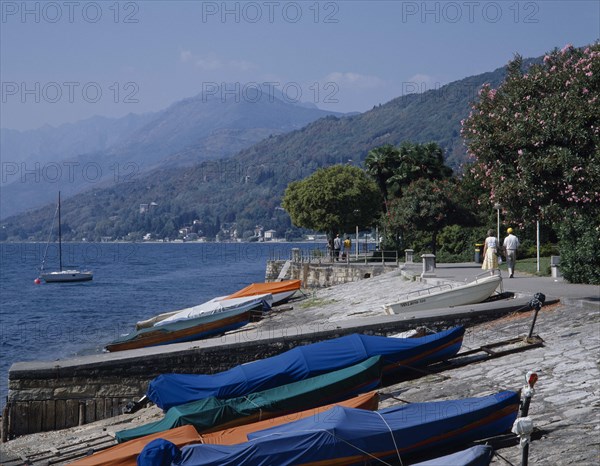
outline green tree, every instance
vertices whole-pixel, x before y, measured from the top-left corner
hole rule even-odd
[[[600,213],[600,113],[598,109],[600,93],[600,43],[581,49],[569,46],[546,55],[541,63],[522,71],[522,60],[518,55],[509,65],[506,79],[497,90],[485,85],[480,92],[480,98],[467,120],[463,122],[463,133],[469,153],[473,160],[471,168],[474,176],[488,192],[490,205],[499,201],[510,220],[522,225],[538,220],[554,223],[575,222],[577,228],[562,228],[563,232],[578,230],[584,225],[591,229],[588,235],[593,236]],[[573,245],[573,238],[563,233],[560,240],[561,256],[564,249],[567,258],[575,261],[576,254],[566,253]],[[566,262],[564,277],[582,281],[582,274],[577,273],[577,264]],[[590,250],[585,256],[599,257]]]
[[[400,160],[400,153],[397,148],[389,144],[383,146],[377,147],[369,151],[365,160],[366,171],[371,175],[377,184],[382,194],[385,210],[387,213],[388,191],[388,181],[394,174],[394,170],[399,166]]]
[[[444,164],[443,151],[436,143],[417,144],[406,141],[397,147],[386,145],[372,149],[368,154],[365,160],[366,171],[375,179],[383,195],[385,204],[385,213],[381,220],[384,231],[385,247],[401,248],[407,244],[407,235],[415,234],[415,224],[404,218],[404,214],[397,209],[399,205],[413,183],[420,180],[426,180],[430,181],[447,179],[452,176],[452,169]],[[410,195],[421,195],[420,191],[416,188]],[[409,204],[411,200],[407,199],[403,202]],[[427,223],[423,220],[419,225]]]
[[[294,225],[331,234],[353,231],[356,226],[366,227],[371,225],[380,213],[381,198],[378,188],[372,179],[361,169],[353,166],[343,165],[335,165],[330,167],[319,169],[310,176],[300,181],[290,183],[285,192],[282,204],[289,214]]]
[[[452,169],[444,164],[443,151],[439,145],[433,142],[422,144],[417,144],[406,141],[398,147],[386,145],[372,149],[368,154],[365,160],[365,164],[367,171],[375,180],[380,189],[385,200],[401,196],[403,189],[415,181],[422,178],[431,180],[448,178],[452,176]]]
[[[396,199],[390,204],[389,219],[389,225],[392,230],[402,231],[408,237],[404,239],[403,244],[410,244],[410,239],[420,231],[428,231],[431,235],[431,252],[436,255],[437,247],[437,235],[448,222],[453,208],[448,193],[453,188],[453,184],[446,180],[430,180],[423,178],[412,183],[406,188],[402,197]]]
[[[413,182],[421,179],[434,180],[439,180],[451,177],[453,172],[452,169],[444,164],[443,151],[439,145],[433,142],[422,144],[415,144],[408,142],[403,142],[399,148],[399,154],[400,162],[394,171],[394,175],[388,181],[396,186],[395,194],[399,196],[402,195],[402,190]]]

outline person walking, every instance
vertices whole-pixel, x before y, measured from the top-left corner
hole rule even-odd
[[[483,259],[482,270],[491,270],[498,269],[497,251],[498,249],[498,239],[492,234],[495,233],[491,229],[487,231],[487,236],[484,242]]]
[[[341,239],[338,234],[337,234],[333,242],[334,256],[336,261],[339,261],[340,254],[342,243]]]
[[[503,244],[506,256],[509,278],[513,278],[516,261],[516,253],[518,248],[520,244],[518,239],[513,233],[513,229],[508,227],[507,232],[508,236],[504,239]]]
[[[346,235],[344,242],[344,255],[347,261],[349,260],[350,253],[351,247],[351,241],[349,237],[347,236]]]

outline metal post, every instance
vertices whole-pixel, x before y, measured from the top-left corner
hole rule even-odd
[[[536,223],[536,242],[537,256],[536,254],[537,260],[537,264],[536,269],[539,274],[540,270],[540,229],[539,220],[537,220]]]
[[[523,399],[519,418],[515,420],[511,431],[520,438],[521,456],[521,466],[528,466],[529,447],[533,430],[533,421],[528,415],[529,408],[531,399],[534,393],[534,386],[538,379],[537,373],[530,371],[526,373],[526,386],[522,389]]]
[[[526,383],[522,391],[523,395],[523,401],[520,412],[520,417],[527,417],[530,405],[531,400],[534,393],[534,386],[538,379],[538,374],[532,371],[528,371],[525,377]]]
[[[356,226],[356,237],[355,252],[355,256],[356,260],[358,260],[359,252],[359,228],[360,227]]]
[[[500,210],[498,207],[497,212],[497,240],[499,243],[500,239]]]
[[[533,333],[538,314],[545,301],[545,295],[541,293],[536,293],[533,299],[529,302],[529,306],[534,310],[534,316],[530,328],[527,339],[530,339],[533,335]]]
[[[85,401],[79,401],[78,412],[78,426],[81,426],[85,424],[86,410],[86,406]]]
[[[497,237],[498,243],[500,240],[500,210],[502,207],[502,205],[498,202],[496,202],[493,207],[497,210]]]
[[[521,417],[516,419],[514,423],[512,428],[512,432],[517,435],[520,439],[521,455],[521,466],[528,466],[528,462],[529,446],[531,438],[531,434],[533,431],[533,420],[529,417]]]

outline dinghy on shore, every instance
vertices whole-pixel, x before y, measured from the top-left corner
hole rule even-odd
[[[272,301],[271,295],[262,295],[255,297],[235,299],[230,305],[219,303],[199,309],[193,308],[183,310],[156,323],[152,326],[136,330],[115,340],[107,345],[105,349],[112,352],[181,342],[198,340],[220,334],[241,327],[249,322],[252,314],[255,310],[260,311],[266,311],[270,309]]]
[[[483,278],[477,277],[474,281],[464,284],[448,284],[440,285],[413,292],[406,295],[401,299],[395,302],[383,305],[385,312],[390,315],[397,314],[401,314],[417,310],[426,310],[445,307],[451,307],[479,303],[489,298],[502,283],[502,277],[498,274],[490,275],[486,274]]]

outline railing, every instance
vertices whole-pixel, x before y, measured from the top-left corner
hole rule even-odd
[[[392,262],[398,264],[399,262],[399,254],[396,250],[390,251],[369,251],[364,248],[358,254],[353,250],[349,253],[344,253],[336,258],[332,250],[328,249],[326,245],[319,247],[315,247],[309,250],[305,250],[298,248],[291,251],[286,251],[278,250],[270,252],[270,260],[274,261],[276,260],[280,261],[291,260],[292,262],[311,263],[375,263],[379,262],[383,264]]]

